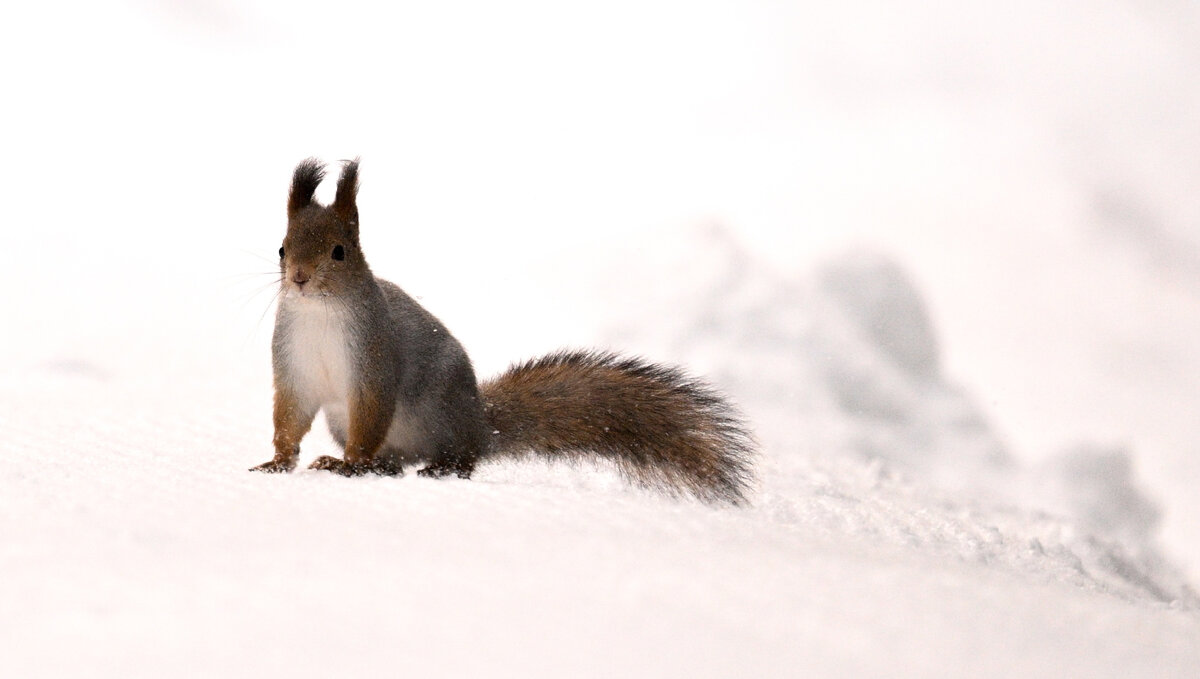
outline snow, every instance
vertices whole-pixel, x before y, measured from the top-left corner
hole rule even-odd
[[[764,468],[764,490],[751,510],[713,508],[631,490],[605,471],[493,464],[470,482],[380,478],[344,479],[313,472],[265,477],[244,472],[262,453],[269,432],[261,423],[264,398],[246,389],[199,386],[184,399],[171,386],[126,388],[80,376],[49,376],[4,389],[3,535],[5,623],[6,676],[149,676],[177,673],[241,676],[283,671],[300,676],[408,671],[421,674],[715,676],[731,674],[845,676],[954,674],[1056,676],[1067,670],[1090,676],[1191,676],[1197,660],[1195,603],[1161,604],[1156,592],[1096,567],[1064,534],[1070,526],[1054,517],[980,503],[956,503],[880,466],[848,458],[784,459]],[[318,440],[306,453],[314,456],[332,445]],[[64,405],[72,415],[68,429],[60,421]]]
[[[1200,236],[1198,221],[1196,9],[1186,2],[1012,3],[992,8],[911,3],[612,3],[588,10],[535,2],[382,8],[373,3],[129,3],[19,7],[0,29],[8,117],[0,132],[11,160],[0,169],[6,200],[0,386],[0,676],[75,676],[414,674],[445,676],[760,676],[1195,677],[1200,666],[1200,507],[1199,378]],[[291,165],[310,154],[332,159],[363,155],[363,244],[375,270],[416,296],[464,342],[481,374],[562,346],[617,348],[681,364],[708,377],[740,403],[762,444],[758,489],[750,508],[711,507],[631,488],[605,466],[493,462],[470,481],[248,474],[271,454],[269,348],[275,262]],[[319,421],[303,447],[302,462],[337,451]]]

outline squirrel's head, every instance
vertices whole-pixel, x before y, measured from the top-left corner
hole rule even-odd
[[[301,162],[294,171],[287,207],[288,221],[287,232],[279,252],[282,290],[285,297],[324,297],[341,295],[356,285],[369,270],[360,248],[356,198],[359,160],[346,161],[339,178],[334,202],[327,207],[314,200],[314,194],[325,175],[325,165],[312,157]]]

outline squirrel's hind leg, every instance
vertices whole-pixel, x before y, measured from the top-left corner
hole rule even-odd
[[[450,450],[432,456],[428,464],[422,469],[418,471],[418,475],[428,478],[445,478],[453,475],[463,479],[470,479],[480,455],[475,452],[481,447],[481,443],[469,437],[463,437],[458,440],[443,444]]]
[[[453,475],[463,479],[469,479],[475,468],[475,458],[461,457],[459,458],[445,458],[434,461],[418,471],[418,475],[427,478],[443,478]]]

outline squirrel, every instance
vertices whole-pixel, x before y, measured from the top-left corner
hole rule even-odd
[[[674,495],[689,494],[705,502],[745,503],[751,483],[755,441],[731,405],[707,384],[671,367],[600,351],[563,351],[515,365],[493,379],[478,383],[468,354],[440,321],[397,286],[374,276],[360,248],[357,200],[359,161],[344,161],[333,202],[326,207],[313,198],[325,175],[326,165],[311,157],[294,168],[287,204],[287,231],[280,249],[280,291],[272,342],[274,394],[274,458],[251,471],[288,473],[295,468],[302,440],[323,408],[332,437],[344,450],[344,457],[320,456],[309,467],[354,477],[365,473],[399,475],[406,464],[424,463],[419,476],[469,478],[480,460],[533,453],[559,459],[590,455],[612,460],[627,480]]]

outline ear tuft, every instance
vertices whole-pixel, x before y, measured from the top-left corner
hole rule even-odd
[[[295,168],[288,200],[288,217],[312,203],[314,194],[325,175],[325,165],[315,158],[308,158],[303,161]]]
[[[352,221],[357,221],[356,197],[358,190],[358,181],[359,157],[351,161],[346,161],[339,178],[333,208],[343,218]]]

